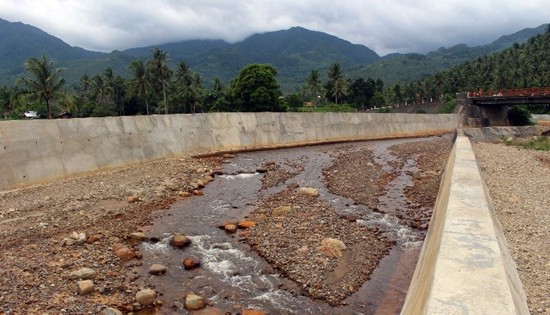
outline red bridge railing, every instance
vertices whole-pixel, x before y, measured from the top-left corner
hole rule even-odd
[[[519,97],[523,96],[527,97],[532,96],[550,96],[550,87],[535,87],[533,88],[516,89],[502,90],[491,90],[483,91],[483,90],[468,92],[467,98],[495,97]]]

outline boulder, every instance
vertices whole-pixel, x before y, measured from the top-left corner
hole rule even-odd
[[[117,309],[108,307],[98,313],[98,315],[122,315],[123,313]]]
[[[148,289],[144,289],[136,293],[135,298],[138,303],[143,306],[148,306],[154,303],[154,301],[156,297],[156,293],[154,290]]]
[[[298,191],[303,194],[315,197],[318,197],[319,195],[319,189],[308,187],[303,187]]]
[[[252,227],[256,225],[257,224],[253,221],[246,220],[238,223],[238,227],[242,229],[244,229]]]
[[[290,206],[280,206],[272,210],[272,216],[286,216],[292,209],[292,207]]]
[[[160,275],[165,273],[167,269],[164,265],[158,264],[154,264],[149,267],[149,271],[148,272],[153,275]]]
[[[90,293],[94,291],[94,282],[91,280],[83,280],[77,282],[77,293],[80,295],[85,295]]]
[[[77,270],[70,273],[69,278],[72,280],[80,279],[83,280],[87,280],[95,278],[97,274],[95,270],[88,268],[84,267],[86,268],[81,268]]]
[[[225,225],[224,228],[227,232],[231,233],[235,233],[237,230],[237,225],[233,223],[229,223]]]
[[[201,309],[206,306],[206,302],[204,298],[191,292],[192,293],[187,294],[185,298],[185,307],[189,310],[197,310]]]
[[[194,269],[200,267],[200,261],[197,259],[193,257],[191,257],[184,259],[183,262],[182,262],[185,269],[188,270]]]
[[[346,249],[347,248],[343,242],[337,239],[330,238],[326,238],[321,241],[320,251],[325,255],[330,257],[337,258],[342,257],[342,255],[341,251]]]
[[[186,236],[182,234],[177,233],[173,235],[169,243],[173,246],[175,247],[179,247],[180,248],[188,246],[191,244],[191,240]]]

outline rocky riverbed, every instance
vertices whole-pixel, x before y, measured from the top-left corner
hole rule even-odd
[[[0,193],[0,258],[0,314],[108,314],[129,313],[142,314],[154,312],[170,313],[169,302],[142,282],[134,269],[143,265],[139,243],[159,241],[146,236],[143,231],[172,204],[193,195],[200,196],[202,187],[219,175],[221,163],[231,160],[231,155],[196,160],[188,157],[150,162],[137,165]],[[247,219],[254,223],[241,235],[242,241],[271,263],[279,273],[295,282],[301,293],[337,305],[360,288],[394,243],[375,228],[359,225],[356,217],[338,214],[330,205],[317,196],[318,192],[290,183],[287,188],[261,201]],[[416,140],[414,145],[401,144],[391,147],[391,161],[378,161],[370,149],[355,150],[352,145],[345,145],[335,154],[332,165],[322,171],[331,194],[344,195],[355,203],[367,205],[374,211],[391,214],[412,228],[422,230],[426,228],[451,143],[450,136]],[[410,160],[415,166],[406,175],[414,180],[401,198],[414,207],[406,211],[377,202],[393,179],[402,175],[391,170]],[[283,165],[267,163],[257,169],[265,175],[261,189],[265,190],[287,180],[302,169],[299,161],[292,161]],[[189,293],[180,299],[201,305],[211,303]],[[231,312],[246,314],[262,314],[255,310],[239,309],[237,300]],[[151,274],[161,275],[166,271],[160,266],[154,266]]]
[[[488,187],[495,211],[499,220],[502,225],[504,234],[513,258],[516,263],[521,280],[526,293],[529,307],[531,314],[550,314],[550,165],[550,152],[522,149],[517,147],[507,146],[502,143],[476,143],[473,147],[484,179]]]

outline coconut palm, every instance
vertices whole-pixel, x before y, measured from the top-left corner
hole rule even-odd
[[[164,102],[164,106],[165,114],[169,114],[167,101],[166,90],[170,83],[170,79],[172,75],[172,71],[170,69],[168,65],[169,60],[167,52],[165,52],[157,48],[152,51],[153,57],[147,61],[147,67],[151,74],[151,77],[154,83],[157,90],[162,90]]]
[[[151,91],[152,89],[150,74],[147,70],[146,66],[142,60],[137,59],[132,61],[130,68],[133,78],[131,82],[131,87],[134,93],[140,98],[144,98],[146,107],[146,114],[149,115],[149,106],[147,96]]]
[[[320,77],[320,74],[318,70],[311,70],[311,71],[307,78],[307,89],[309,93],[311,99],[312,99],[314,106],[316,106],[320,95],[322,90],[322,85]]]
[[[60,77],[61,68],[54,68],[53,61],[47,59],[44,53],[41,58],[30,58],[24,63],[25,71],[33,77],[18,78],[18,82],[25,84],[29,90],[29,96],[36,99],[46,102],[47,108],[47,115],[48,119],[52,119],[52,103],[55,98],[62,97],[65,95],[63,88],[65,81],[64,79]]]

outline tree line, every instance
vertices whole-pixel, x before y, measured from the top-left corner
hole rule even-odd
[[[56,68],[44,54],[39,58],[31,58],[25,62],[26,77],[19,78],[14,87],[0,87],[0,106],[5,118],[20,118],[24,111],[34,110],[46,117],[53,117],[65,112],[77,117],[91,117],[123,115],[140,115],[178,113],[249,111],[286,111],[315,110],[325,106],[329,110],[364,110],[389,104],[406,104],[438,100],[454,97],[455,93],[463,91],[488,90],[550,86],[550,26],[547,32],[538,35],[521,44],[517,44],[499,53],[488,55],[427,77],[421,80],[385,87],[381,79],[363,78],[349,79],[339,63],[332,63],[324,77],[319,70],[313,70],[305,77],[300,89],[293,93],[283,96],[276,78],[277,71],[274,66],[267,64],[251,64],[244,66],[227,87],[216,77],[206,89],[200,75],[192,70],[185,61],[179,61],[173,68],[169,66],[171,61],[167,53],[157,48],[152,51],[149,60],[134,59],[129,65],[130,77],[126,78],[116,74],[109,68],[93,76],[84,74],[78,83],[67,90],[61,68]]]
[[[441,98],[445,95],[454,95],[459,92],[524,88],[535,87],[550,87],[550,25],[546,32],[533,37],[522,44],[514,44],[509,48],[495,54],[482,56],[474,60],[469,61],[445,71],[426,77],[422,80],[396,84],[385,90],[385,96],[389,103],[419,102]],[[546,111],[550,110],[548,105]]]
[[[0,87],[0,106],[5,118],[20,119],[24,111],[34,111],[45,117],[50,118],[69,113],[74,117],[94,117],[124,115],[140,115],[226,111],[280,111],[297,110],[305,104],[314,107],[332,103],[346,107],[344,103],[354,109],[363,109],[384,103],[383,96],[383,84],[382,80],[366,79],[359,79],[352,81],[344,76],[341,65],[337,62],[331,65],[325,81],[318,70],[312,70],[307,77],[300,91],[283,97],[279,84],[276,79],[277,71],[274,66],[267,64],[249,64],[242,68],[238,76],[226,87],[218,77],[212,81],[209,88],[205,87],[200,74],[193,71],[185,61],[179,61],[173,68],[169,66],[171,60],[167,53],[157,48],[151,51],[151,57],[145,61],[136,58],[129,65],[130,78],[126,78],[114,73],[110,67],[92,77],[84,73],[78,83],[67,89],[62,75],[63,68],[57,68],[44,54],[38,58],[30,58],[24,64],[26,76],[18,79],[13,87]]]

